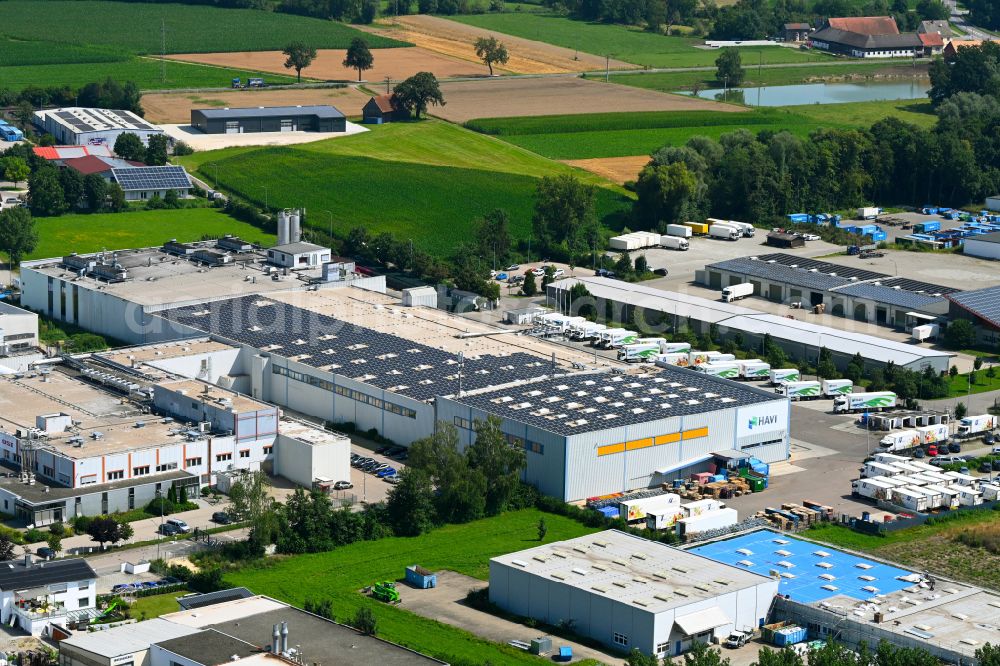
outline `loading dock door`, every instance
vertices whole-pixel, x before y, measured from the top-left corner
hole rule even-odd
[[[769,300],[776,302],[781,302],[783,289],[781,285],[777,284],[771,284],[768,288],[769,291],[768,296]]]
[[[709,271],[709,286],[714,289],[721,290],[722,277],[720,273]]]
[[[810,305],[815,306],[823,303],[824,301],[823,294],[820,292],[816,292],[812,291],[810,294]]]
[[[883,307],[876,307],[876,322],[883,325],[887,323],[887,309]]]

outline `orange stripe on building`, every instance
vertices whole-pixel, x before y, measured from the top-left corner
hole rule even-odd
[[[680,441],[681,437],[681,433],[677,432],[678,433],[673,433],[657,436],[654,443],[658,446],[661,445],[675,442]]]
[[[107,481],[105,466],[106,460],[104,456],[101,457],[102,473],[102,483]]]
[[[708,435],[709,430],[708,427],[699,428],[685,431],[682,434],[684,440],[692,439],[697,438],[709,436]]]
[[[650,437],[651,438],[647,438],[636,440],[631,441],[627,443],[627,450],[632,450],[641,449],[653,446],[654,439]]]
[[[625,449],[625,443],[618,443],[599,447],[597,451],[598,456],[602,456],[611,454],[622,453]]]

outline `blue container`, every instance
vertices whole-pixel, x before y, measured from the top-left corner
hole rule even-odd
[[[598,511],[604,515],[609,518],[616,519],[620,517],[620,512],[618,507],[608,506],[597,509]]]
[[[413,565],[406,568],[405,575],[405,579],[407,583],[419,589],[427,589],[436,587],[437,579],[437,575],[416,565]]]
[[[866,511],[862,511],[862,521],[866,522],[870,522],[870,516],[871,518],[870,512]]]
[[[914,229],[919,232],[928,233],[926,232],[936,231],[941,229],[941,223],[937,221],[928,221],[914,226]]]
[[[568,661],[572,660],[573,655],[571,647],[567,646],[562,646],[559,648],[558,661]]]
[[[672,485],[673,489],[678,489],[682,488],[684,484],[684,480],[682,479],[674,479]]]
[[[776,646],[782,647],[791,645],[802,642],[807,638],[807,632],[805,628],[797,626],[781,628],[780,630],[774,632],[774,642]]]
[[[795,223],[805,223],[809,221],[809,215],[804,213],[798,214],[791,214],[787,215],[788,221]]]
[[[887,233],[884,231],[878,231],[871,234],[871,237],[874,242],[878,242],[883,241],[887,239]]]
[[[716,474],[711,477],[712,482],[724,482],[728,480],[726,475],[724,474]]]

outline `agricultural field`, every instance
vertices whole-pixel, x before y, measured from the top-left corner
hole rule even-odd
[[[342,23],[286,14],[246,9],[231,9],[197,5],[157,3],[122,3],[97,0],[9,0],[4,3],[3,19],[0,35],[23,40],[34,40],[43,34],[48,41],[62,44],[93,45],[116,47],[134,54],[160,54],[162,49],[161,26],[166,27],[166,53],[279,50],[292,41],[300,40],[318,48],[346,48],[353,37],[365,37],[372,49],[405,45],[399,41],[366,34]]]
[[[898,101],[881,101],[844,104],[812,105],[793,106],[784,108],[799,115],[807,117],[818,123],[826,125],[843,125],[861,127],[869,127],[877,121],[890,116],[924,127],[932,127],[937,121],[930,103],[922,100],[902,100]]]
[[[199,153],[178,160],[190,169],[196,169],[204,178],[257,203],[277,207],[299,206],[333,212],[336,234],[343,236],[354,226],[365,226],[372,232],[390,231],[399,238],[412,239],[415,246],[442,257],[450,253],[462,226],[496,208],[504,208],[511,217],[514,238],[528,238],[538,177],[571,172],[597,186],[597,213],[608,225],[616,225],[618,216],[630,202],[625,192],[607,181],[538,156],[497,139],[476,134],[457,126],[432,120],[418,123],[393,123],[362,134],[289,147],[239,148]]]
[[[234,234],[253,243],[272,244],[275,237],[253,226],[235,219],[215,209],[208,208],[144,211],[102,214],[71,214],[55,217],[34,219],[39,238],[39,244],[26,260],[62,256],[70,252],[93,252],[108,248],[133,248],[157,246],[172,238],[184,241],[200,240],[203,236],[220,237],[225,234]]]
[[[201,91],[195,92],[185,91],[142,94],[141,102],[145,113],[145,118],[154,123],[163,124],[189,124],[191,109],[218,108],[229,107],[302,105],[327,104],[335,106],[349,117],[361,115],[361,109],[370,97],[356,87],[346,86],[342,87],[318,87],[285,89]]]
[[[568,519],[534,510],[523,510],[462,525],[449,525],[416,538],[389,538],[371,542],[359,542],[328,552],[283,558],[266,567],[248,568],[227,574],[224,579],[227,584],[247,587],[255,593],[267,595],[302,607],[306,600],[332,600],[334,616],[339,620],[350,620],[361,606],[370,608],[378,620],[378,636],[451,663],[539,664],[538,658],[516,649],[484,640],[464,631],[364,597],[359,590],[377,581],[403,579],[405,567],[416,563],[432,571],[449,570],[482,579],[488,578],[488,562],[491,557],[538,545],[536,527],[540,518],[544,518],[548,529],[546,542],[575,538],[594,531]]]
[[[28,40],[16,39],[0,36],[0,67],[42,65],[66,63],[95,63],[118,62],[126,59],[129,54],[121,49],[98,46],[86,46],[58,43],[33,39]]]
[[[686,67],[713,66],[719,51],[695,47],[701,40],[685,37],[659,35],[620,25],[584,22],[549,14],[504,12],[487,14],[453,16],[452,20],[485,29],[551,44],[603,57],[608,53],[616,59],[642,66],[655,67]],[[784,47],[748,47],[740,48],[744,63],[755,63],[759,60],[765,64],[806,63],[832,60],[831,56]]]

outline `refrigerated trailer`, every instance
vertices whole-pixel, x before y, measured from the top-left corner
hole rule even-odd
[[[880,392],[853,393],[837,396],[834,400],[833,412],[838,413],[851,413],[861,411],[878,411],[894,407],[897,403],[897,396],[894,392]]]
[[[618,349],[618,360],[626,362],[653,362],[660,353],[660,348],[658,343],[642,342],[638,342],[634,344],[625,345]]]
[[[657,356],[654,361],[657,366],[664,367],[670,366],[687,367],[690,365],[690,358],[688,353],[684,352],[680,352],[676,353],[662,353]]]
[[[638,333],[622,328],[610,328],[600,332],[600,336],[594,340],[595,344],[603,348],[616,348],[626,344],[630,344],[638,338]]]
[[[790,382],[795,382],[800,381],[800,373],[798,369],[790,368],[784,369],[772,369],[769,373],[769,380],[772,385],[778,385]]]
[[[879,441],[878,450],[882,452],[890,452],[911,449],[920,445],[921,441],[920,433],[915,430],[906,430],[887,434]]]
[[[667,342],[665,341],[660,344],[661,353],[666,354],[685,352],[689,352],[691,349],[690,343],[678,342]]]
[[[740,372],[740,378],[747,381],[759,381],[768,380],[770,373],[770,365],[764,361],[756,360],[745,360],[739,362]]]
[[[779,386],[775,389],[776,393],[782,394],[792,400],[812,399],[821,397],[821,386],[820,382],[814,381],[799,381],[795,382],[787,382]]]
[[[917,427],[915,430],[920,436],[920,443],[923,445],[945,442],[949,439],[949,429],[948,425],[942,424],[933,425]]]
[[[743,237],[753,237],[755,234],[755,228],[752,224],[729,220],[724,220],[712,218],[709,218],[705,221],[710,225],[723,225],[733,227],[737,229]]]
[[[712,351],[704,352],[706,351],[689,351],[689,365],[693,367],[708,363],[734,361],[736,357],[732,354],[724,354],[720,352]]]
[[[660,247],[681,251],[685,251],[689,249],[689,243],[687,239],[675,236],[667,235],[662,235],[659,243]]]
[[[692,235],[692,227],[681,224],[668,224],[666,228],[666,233],[668,236],[672,236],[684,238],[690,238]]]
[[[728,303],[733,301],[752,296],[754,292],[754,288],[752,283],[747,282],[728,286],[722,289],[721,296],[722,300]]]
[[[833,397],[839,395],[850,394],[853,390],[853,381],[849,379],[824,379],[822,382],[822,392],[825,397]]]
[[[988,415],[980,415],[976,416],[969,416],[960,420],[956,434],[959,437],[971,437],[985,433],[990,431],[997,427],[998,420],[996,416]]]
[[[742,230],[730,225],[714,224],[709,227],[709,236],[713,238],[723,239],[731,241],[738,241],[742,236]]]
[[[718,377],[735,380],[739,378],[740,374],[740,369],[738,365],[734,363],[717,363],[712,362],[699,365],[696,370],[710,376]]]

